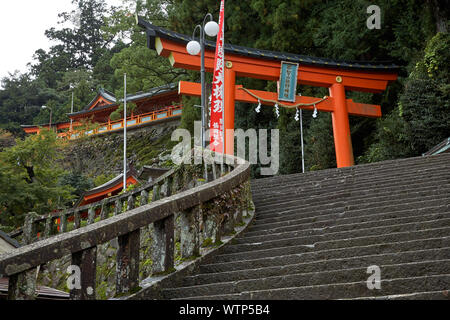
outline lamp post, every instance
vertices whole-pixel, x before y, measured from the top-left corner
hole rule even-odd
[[[212,14],[208,13],[204,17],[202,25],[197,25],[194,29],[192,40],[187,43],[186,50],[190,55],[194,55],[201,54],[201,92],[202,124],[202,134],[201,138],[202,142],[202,148],[205,148],[206,144],[205,139],[206,111],[205,113],[206,103],[206,94],[205,71],[205,32],[209,37],[214,37],[218,34],[219,30],[219,26],[213,19]],[[195,35],[197,28],[200,31],[199,42],[195,40]],[[208,17],[211,21],[207,22],[206,21]]]
[[[45,109],[49,109],[50,111],[49,127],[49,130],[51,130],[52,114],[52,108],[51,108],[47,106],[44,105],[40,108]]]
[[[74,88],[72,84],[70,84],[70,89],[72,90],[71,97],[72,95],[71,104],[71,113],[73,113],[74,101],[74,92],[73,90]],[[73,128],[73,120],[74,119],[70,118],[70,135],[72,134]]]
[[[304,148],[303,130],[302,108],[301,110],[301,107],[299,112],[300,114],[300,126],[301,144],[302,162],[302,173],[305,173],[305,165]]]
[[[123,122],[123,126],[124,132],[123,130],[124,139],[123,143],[124,153],[123,158],[124,156],[123,163],[123,191],[126,192],[127,187],[126,183],[127,177],[127,129],[127,87],[126,89],[127,83],[127,77],[125,72],[124,75],[124,111],[123,118],[124,116]]]

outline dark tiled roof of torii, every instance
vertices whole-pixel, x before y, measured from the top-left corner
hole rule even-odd
[[[322,67],[327,67],[354,70],[360,70],[382,72],[393,72],[398,70],[400,67],[390,62],[346,61],[315,57],[303,55],[272,51],[253,48],[229,44],[225,44],[224,48],[226,53],[236,54],[237,55],[254,57],[263,59],[272,60],[292,62],[307,65]],[[146,29],[148,40],[148,44],[149,48],[154,49],[155,37],[159,37],[177,42],[186,43],[192,40],[192,37],[162,28],[154,25],[138,17],[138,25]],[[211,50],[215,50],[215,42],[206,40],[205,44],[205,48]]]

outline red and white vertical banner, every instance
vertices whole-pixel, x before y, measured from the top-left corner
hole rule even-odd
[[[210,132],[210,150],[217,152],[224,153],[224,121],[223,117],[224,103],[224,29],[224,0],[221,1],[219,20],[219,31],[217,37],[215,56],[214,72],[213,77],[211,101]]]

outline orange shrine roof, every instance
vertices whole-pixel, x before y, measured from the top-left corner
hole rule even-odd
[[[87,114],[98,111],[105,110],[112,107],[117,107],[119,103],[123,102],[123,99],[117,100],[114,94],[104,89],[100,89],[98,94],[96,96],[83,110],[76,112],[67,114],[69,117],[82,115]],[[140,92],[127,96],[127,101],[135,101],[143,99],[148,98],[154,97],[172,92],[177,92],[178,83],[169,84],[153,88],[151,90],[144,92]]]

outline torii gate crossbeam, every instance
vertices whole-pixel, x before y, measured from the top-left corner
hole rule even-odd
[[[330,96],[328,103],[321,105],[322,111],[332,112],[332,122],[337,164],[338,167],[352,166],[354,162],[348,115],[352,114],[364,116],[381,117],[381,110],[378,106],[359,104],[345,98],[345,90],[379,93],[385,90],[389,82],[396,80],[398,67],[391,64],[368,62],[350,62],[283,53],[231,45],[227,44],[225,48],[225,113],[224,126],[225,130],[234,130],[234,111],[235,101],[251,100],[242,93],[235,85],[236,77],[249,77],[259,79],[275,81],[279,80],[281,61],[293,62],[299,64],[297,79],[298,84],[317,86],[329,88]],[[149,48],[156,50],[159,55],[167,57],[174,67],[200,71],[200,56],[190,56],[184,48],[191,37],[174,32],[158,27],[138,18],[138,24],[146,30]],[[215,43],[207,40],[205,47],[205,70],[213,73]],[[233,139],[225,139],[225,152],[230,154],[234,153]],[[180,93],[189,94],[181,88]],[[310,97],[299,97],[304,100]],[[190,94],[197,95],[198,91]]]

